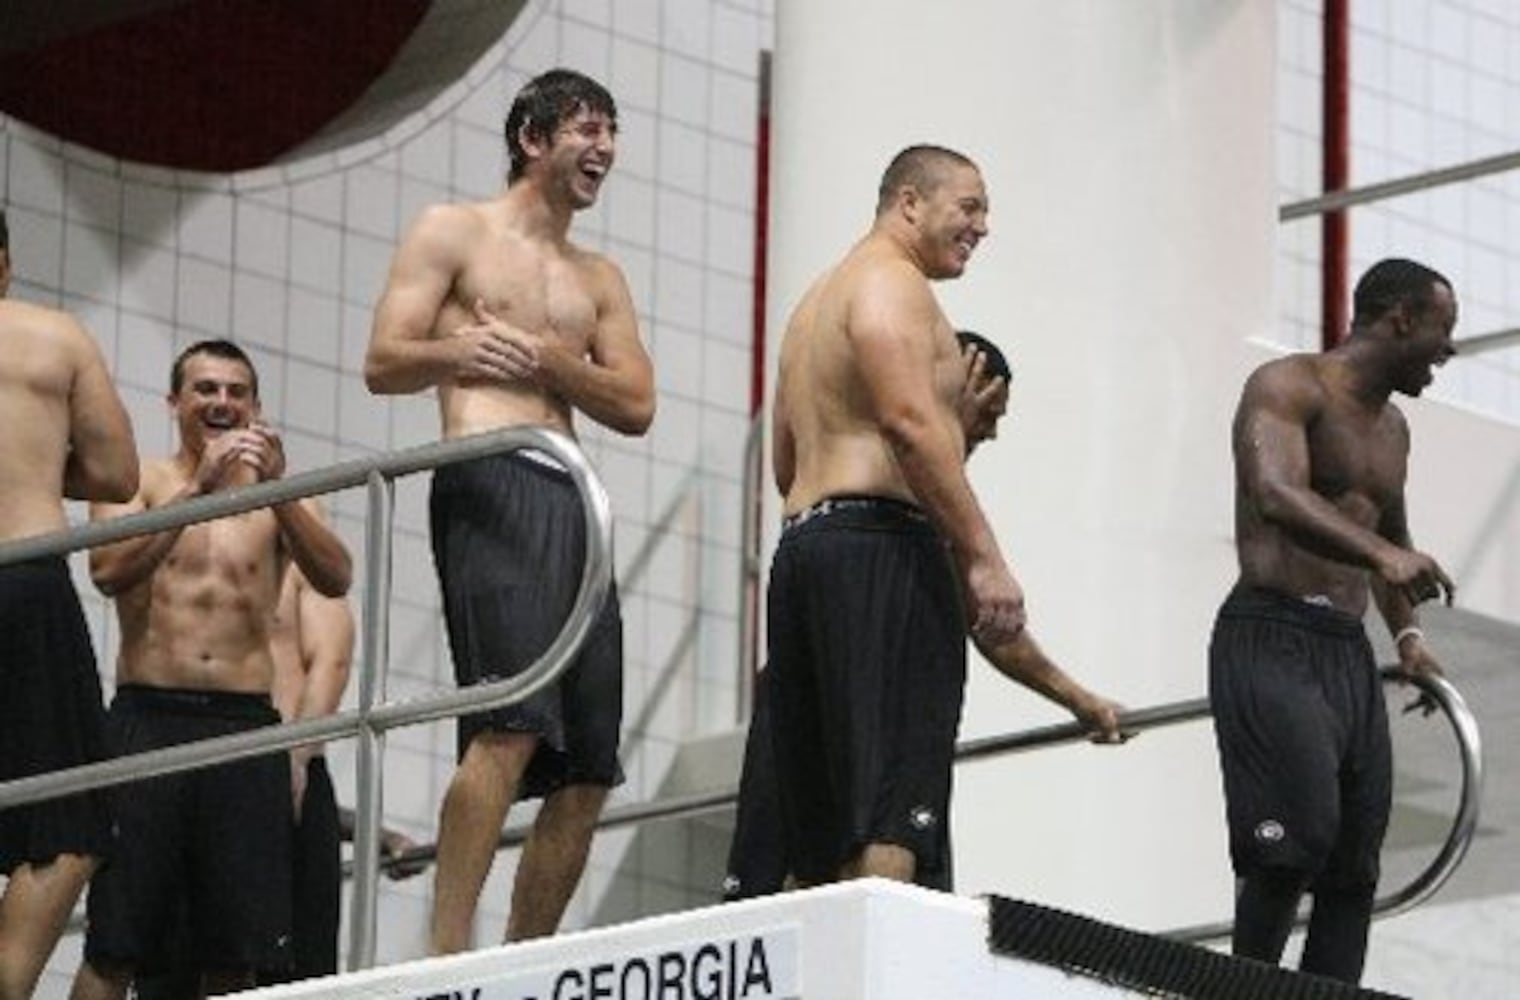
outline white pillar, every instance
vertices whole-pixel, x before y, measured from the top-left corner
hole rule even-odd
[[[1272,0],[778,0],[774,81],[769,322],[773,354],[787,315],[806,284],[869,226],[879,174],[897,149],[922,140],[957,148],[979,162],[989,186],[992,230],[962,279],[938,287],[950,319],[999,341],[1015,368],[1013,402],[1000,438],[972,462],[972,480],[1028,595],[1033,631],[1072,673],[1135,708],[1204,694],[1207,634],[1214,610],[1233,579],[1229,416],[1250,356],[1244,342],[1273,323],[1275,14]],[[1150,734],[1119,750],[1076,747],[963,768],[957,775],[957,884],[961,892],[1000,891],[1157,928],[1228,917],[1231,891],[1211,730],[1201,722],[1183,730]],[[963,735],[985,735],[1060,719],[1042,704],[974,661]]]

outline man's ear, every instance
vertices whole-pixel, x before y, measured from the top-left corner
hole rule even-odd
[[[922,202],[921,192],[914,186],[909,184],[898,189],[898,205],[906,220],[910,222],[916,222]]]
[[[545,153],[547,146],[547,140],[534,135],[530,127],[534,123],[530,120],[525,120],[519,127],[517,136],[520,147],[530,161],[539,158]]]

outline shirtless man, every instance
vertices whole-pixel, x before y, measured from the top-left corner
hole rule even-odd
[[[529,82],[515,99],[504,126],[511,164],[506,190],[489,202],[431,207],[420,216],[399,248],[376,316],[365,372],[372,392],[402,393],[437,387],[443,436],[451,438],[512,426],[539,425],[572,434],[574,409],[619,433],[642,435],[654,416],[653,376],[624,277],[614,262],[568,242],[573,213],[592,205],[613,162],[617,111],[607,90],[579,73],[554,69]],[[593,828],[608,791],[622,777],[616,754],[621,720],[622,636],[616,594],[612,594],[577,660],[557,684],[516,705],[459,719],[458,769],[442,803],[431,939],[434,954],[468,949],[475,911],[510,804],[520,797],[545,798],[517,868],[506,940],[554,934],[584,868]],[[458,684],[512,677],[542,653],[567,619],[585,559],[584,520],[578,496],[566,472],[545,454],[519,453],[439,468],[432,486],[432,540]]]
[[[77,321],[62,312],[6,300],[11,268],[6,218],[0,211],[0,428],[0,542],[68,529],[63,498],[124,501],[136,491],[139,471],[131,424],[95,342]],[[6,639],[0,658],[0,782],[92,762],[107,756],[99,680],[91,640],[64,556],[0,566],[0,632]],[[104,794],[90,793],[0,811],[0,872],[7,877],[0,903],[0,1000],[29,997],[89,876],[110,845],[110,820]]]
[[[1391,750],[1381,685],[1362,622],[1371,595],[1394,636],[1402,671],[1411,677],[1441,672],[1418,627],[1415,605],[1443,594],[1449,604],[1455,587],[1435,560],[1412,547],[1404,499],[1409,443],[1408,423],[1389,398],[1396,392],[1417,397],[1454,350],[1451,337],[1457,317],[1456,297],[1446,278],[1413,261],[1390,259],[1370,267],[1355,288],[1351,336],[1328,353],[1287,356],[1259,366],[1245,384],[1233,425],[1239,580],[1218,613],[1210,646],[1210,692],[1224,781],[1233,868],[1240,880],[1233,944],[1235,954],[1278,962],[1304,891],[1315,898],[1301,969],[1355,983],[1363,968],[1381,845],[1391,809]]]
[[[913,146],[895,156],[880,183],[875,221],[869,232],[806,292],[784,331],[774,412],[774,468],[786,519],[768,585],[768,635],[774,739],[789,853],[801,884],[873,874],[908,881],[946,863],[942,846],[954,742],[963,694],[966,626],[980,642],[1010,642],[1024,626],[1023,598],[963,473],[965,441],[956,408],[965,370],[953,332],[935,298],[929,282],[958,277],[987,229],[988,200],[980,173],[970,159],[942,147]]]
[[[343,544],[321,519],[312,500],[293,502],[118,543],[92,551],[91,572],[96,585],[115,600],[121,635],[116,694],[110,713],[115,752],[133,753],[278,723],[280,718],[270,699],[275,670],[270,648],[270,625],[284,568],[292,559],[321,594],[342,596],[351,584],[351,561]],[[291,784],[289,758],[281,753],[127,785],[117,799],[119,850],[91,883],[86,954],[73,988],[76,998],[121,997],[135,974],[165,968],[173,913],[187,911],[194,934],[192,964],[203,969],[208,993],[252,984],[255,971],[289,965]],[[174,361],[167,400],[181,437],[176,454],[144,464],[139,492],[126,505],[95,505],[94,517],[114,517],[284,475],[285,461],[280,439],[260,418],[257,376],[245,352],[226,340],[192,344]]]
[[[772,744],[767,670],[755,678],[754,709],[744,751],[734,829],[723,891],[725,900],[735,900],[781,892],[790,870],[784,851]],[[1117,744],[1128,738],[1119,727],[1120,706],[1082,686],[1047,655],[1027,629],[1001,645],[979,644],[979,652],[1004,676],[1064,707],[1088,730],[1094,743]],[[1008,402],[1011,371],[1001,350],[984,337],[966,330],[955,333],[966,358],[966,376],[958,410],[969,456],[980,443],[995,439]],[[949,891],[953,887],[948,863],[934,870],[916,871],[916,881],[929,887]]]

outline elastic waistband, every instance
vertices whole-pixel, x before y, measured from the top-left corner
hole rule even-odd
[[[880,515],[917,524],[928,525],[929,521],[922,509],[911,503],[897,498],[865,495],[843,495],[825,498],[800,511],[782,518],[782,531],[791,530],[816,519],[847,512],[855,512]]]
[[[511,453],[513,457],[526,460],[547,469],[563,474],[568,475],[568,470],[566,466],[547,452],[534,448],[523,448]]]
[[[261,720],[280,720],[267,694],[163,687],[135,684],[124,684],[117,688],[114,703],[152,711],[228,716]]]
[[[573,485],[573,480],[567,468],[549,453],[534,448],[522,448],[514,451],[494,454],[441,466],[434,471],[434,483],[447,485],[490,483],[485,477],[520,471],[530,472],[555,482]]]
[[[1333,634],[1356,636],[1365,635],[1365,629],[1360,619],[1313,596],[1298,596],[1259,587],[1237,586],[1226,599],[1220,610],[1221,617],[1252,618],[1265,618]]]

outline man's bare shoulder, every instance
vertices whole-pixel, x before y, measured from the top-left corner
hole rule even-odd
[[[448,246],[471,241],[487,231],[491,220],[491,202],[461,202],[457,203],[436,203],[423,208],[415,218],[406,237],[408,242],[425,244],[432,247]]]
[[[139,498],[146,508],[158,507],[169,501],[188,480],[188,476],[174,457],[167,456],[142,460],[140,467],[140,479]]]
[[[602,291],[625,286],[626,278],[621,266],[610,256],[602,252],[569,242],[566,246],[565,256],[567,260],[590,281],[597,290]]]
[[[79,321],[66,312],[31,303],[8,299],[0,301],[0,352],[0,363],[8,357],[35,367],[41,361],[65,365],[75,371],[96,354],[94,342]]]
[[[81,324],[68,313],[38,304],[12,299],[0,299],[0,334],[12,329],[22,335],[55,337],[64,342],[83,341],[87,336]]]
[[[1304,406],[1322,403],[1327,395],[1324,356],[1308,354],[1292,354],[1263,363],[1248,377],[1242,397],[1242,406]]]

